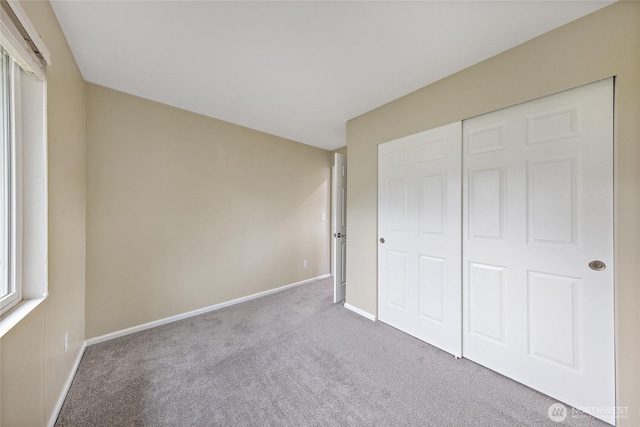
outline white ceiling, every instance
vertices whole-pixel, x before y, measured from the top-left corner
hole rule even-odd
[[[53,0],[53,7],[84,77],[87,81],[156,101],[325,149],[334,149],[346,145],[345,122],[350,119],[607,5],[611,1],[419,1],[415,2],[323,1],[248,2],[240,1],[78,1]]]

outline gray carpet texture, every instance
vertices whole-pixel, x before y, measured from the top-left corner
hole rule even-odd
[[[592,417],[571,415],[561,424],[552,421],[547,414],[555,400],[465,359],[456,360],[450,355],[380,322],[372,322],[332,302],[332,283],[327,279],[91,346],[87,348],[55,426],[428,426],[608,426]]]

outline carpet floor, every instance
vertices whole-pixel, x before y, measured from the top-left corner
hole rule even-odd
[[[558,426],[548,416],[548,410],[555,400],[465,359],[456,360],[450,355],[380,322],[372,322],[332,302],[331,280],[322,280],[265,297],[94,345],[87,348],[55,426],[428,426]],[[608,426],[591,416],[569,414],[563,425],[582,426]]]

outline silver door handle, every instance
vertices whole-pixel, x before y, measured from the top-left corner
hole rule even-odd
[[[595,261],[591,261],[588,265],[592,270],[597,271],[601,271],[606,269],[606,264],[603,262],[599,260],[593,260]]]
[[[384,244],[385,243],[385,239],[384,238],[380,238],[379,240],[381,244]]]

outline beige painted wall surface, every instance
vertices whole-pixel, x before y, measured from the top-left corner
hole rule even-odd
[[[300,281],[329,273],[329,209],[331,160],[329,152],[87,83],[87,254],[86,325],[89,338]],[[303,259],[308,260],[308,268],[302,268]],[[326,213],[326,221],[321,221],[321,213]]]
[[[45,424],[46,419],[43,396],[43,392],[45,385],[45,367],[43,362],[46,351],[45,339],[46,310],[44,305],[40,305],[8,333],[2,339],[2,372],[2,406],[0,414],[0,425],[9,427],[14,426],[40,426]]]
[[[84,342],[84,323],[85,157],[84,98],[84,82],[49,2],[27,1],[21,4],[43,39],[51,54],[53,64],[48,69],[48,154],[49,204],[49,296],[45,303],[2,339],[1,376],[2,392],[1,411],[2,424],[8,426],[44,424],[51,416]],[[64,353],[64,333],[69,331],[69,349]]]
[[[639,307],[640,249],[639,196],[640,168],[639,163],[640,123],[640,3],[622,1],[433,84],[350,121],[347,126],[349,160],[348,216],[349,242],[347,256],[347,302],[374,315],[377,308],[377,144],[401,137],[615,75],[616,79],[615,171],[616,191],[616,281],[617,369],[618,405],[630,407],[629,419],[620,419],[620,425],[640,425],[640,390]]]

